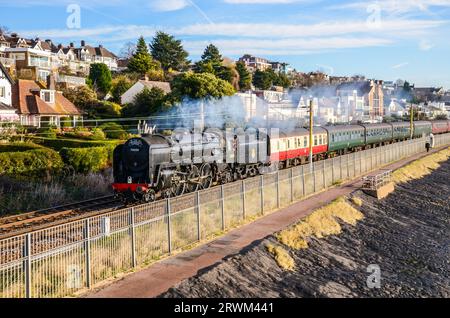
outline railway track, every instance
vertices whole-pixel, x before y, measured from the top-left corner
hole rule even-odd
[[[110,212],[123,207],[121,201],[112,196],[103,197],[55,207],[17,215],[0,218],[0,239],[22,234],[69,222],[104,213]]]

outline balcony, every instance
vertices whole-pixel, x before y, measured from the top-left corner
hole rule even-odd
[[[60,83],[64,83],[73,86],[81,86],[86,85],[86,79],[81,77],[72,76],[64,75],[59,75],[57,78],[57,82]]]
[[[0,63],[4,65],[6,67],[10,67],[14,65],[15,65],[15,60],[13,59],[2,57],[0,57]]]

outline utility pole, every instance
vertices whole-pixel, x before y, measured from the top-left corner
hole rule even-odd
[[[410,139],[413,139],[414,134],[413,130],[414,132],[414,114],[413,105],[411,102],[410,109]]]
[[[309,132],[310,130],[309,139],[309,157],[310,167],[311,173],[313,170],[313,120],[314,116],[313,111],[313,101],[311,97],[310,103],[310,107],[309,113],[310,111],[310,115]]]

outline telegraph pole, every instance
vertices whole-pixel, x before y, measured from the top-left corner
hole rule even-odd
[[[314,117],[313,110],[313,101],[311,98],[310,103],[310,107],[309,113],[310,111],[309,128],[309,157],[310,167],[311,173],[313,170],[313,115]]]

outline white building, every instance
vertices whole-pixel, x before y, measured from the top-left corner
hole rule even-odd
[[[6,121],[10,122],[19,120],[19,116],[17,114],[16,109],[12,105],[12,87],[14,83],[8,72],[4,66],[0,62],[0,121]]]
[[[166,82],[149,81],[145,80],[140,80],[137,82],[128,90],[121,96],[121,103],[122,105],[129,104],[133,103],[136,96],[140,93],[146,88],[150,90],[153,88],[158,88],[162,90],[165,94],[169,94],[171,91],[170,83]]]

